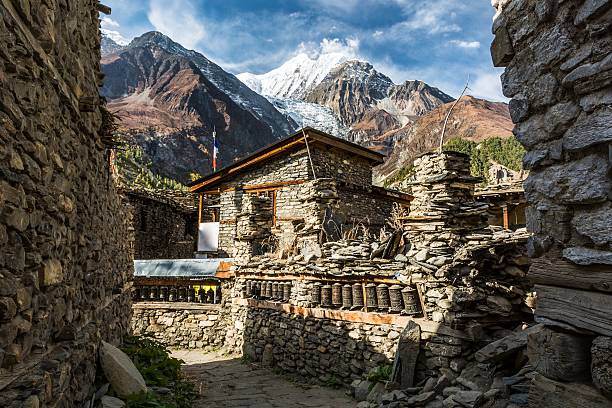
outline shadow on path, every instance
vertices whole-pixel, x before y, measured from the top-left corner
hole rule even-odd
[[[274,374],[270,369],[262,367],[256,364],[244,364],[238,356],[224,356],[218,353],[206,353],[200,350],[175,350],[172,355],[185,361],[183,368],[184,374],[195,382],[199,396],[192,407],[197,408],[203,407],[212,408],[236,408],[240,407],[261,408],[289,408],[293,407],[328,408],[341,408],[356,407],[356,402],[344,394],[344,390],[291,382],[279,375]]]

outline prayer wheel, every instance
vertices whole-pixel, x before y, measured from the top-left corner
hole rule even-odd
[[[288,302],[290,301],[291,293],[291,289],[292,283],[290,282],[285,282],[283,285],[283,300],[284,302]]]
[[[356,283],[352,285],[352,310],[360,309],[364,307],[363,290],[362,284],[358,283]]]
[[[328,284],[324,284],[326,285],[321,286],[321,306],[324,307],[331,307],[332,305],[332,286]]]
[[[134,287],[134,292],[133,290],[132,296],[134,301],[139,301],[141,296],[141,289],[139,286],[135,286],[137,287]]]
[[[321,284],[317,282],[312,285],[311,292],[311,302],[315,305],[320,305],[321,303]]]
[[[144,300],[148,300],[150,297],[150,287],[148,286],[143,286],[141,290],[141,298]]]
[[[378,306],[379,310],[383,311],[387,311],[390,307],[390,302],[389,287],[385,284],[379,284],[376,289],[377,295]]]
[[[278,289],[279,284],[277,282],[273,282],[272,285],[272,296],[271,296],[273,300],[279,299],[279,287]]]
[[[168,301],[168,297],[169,295],[168,291],[168,287],[164,286],[163,285],[160,289],[160,300],[167,301]]]
[[[257,296],[259,299],[262,295],[262,282],[258,281],[255,281],[253,284],[254,289],[253,290],[254,296]]]
[[[195,288],[191,287],[190,286],[188,290],[188,294],[187,301],[189,302],[193,302],[197,299],[196,298]]]
[[[342,308],[346,310],[349,310],[352,306],[352,288],[350,284],[345,284],[342,288]]]
[[[390,304],[391,302],[390,312],[397,313],[401,312],[403,308],[403,304],[401,290],[402,289],[400,285],[393,285],[389,288]]]
[[[175,287],[171,287],[169,291],[169,301],[172,302],[176,302],[177,300],[177,288]]]
[[[335,307],[341,307],[342,305],[342,284],[338,283],[334,283],[332,286],[332,305]]]
[[[187,296],[186,289],[184,286],[180,286],[178,290],[178,299],[181,303],[182,302],[186,301]]]
[[[252,283],[253,283],[252,281],[248,280],[245,283],[245,297],[251,297],[253,293]]]
[[[206,303],[206,292],[204,288],[202,287],[201,286],[198,292],[198,295],[199,303]]]
[[[271,298],[272,296],[272,282],[265,282],[265,297],[267,298]]]
[[[369,283],[365,285],[366,295],[366,310],[369,311],[375,310],[378,307],[376,293],[376,285],[373,283]]]
[[[151,289],[150,295],[150,299],[156,301],[159,299],[159,287],[157,286],[153,286]]]
[[[404,309],[407,314],[412,315],[419,313],[419,302],[418,293],[416,289],[408,286],[401,291],[404,304]]]

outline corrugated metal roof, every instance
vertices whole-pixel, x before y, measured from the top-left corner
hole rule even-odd
[[[134,260],[134,275],[137,277],[214,277],[221,262],[231,262],[232,258],[210,258],[206,259],[166,259],[144,260]]]

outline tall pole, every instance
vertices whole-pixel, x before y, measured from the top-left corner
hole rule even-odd
[[[216,126],[214,126],[213,129],[213,151],[212,164],[213,172],[216,172],[217,167],[217,163],[216,163],[218,151],[218,147],[216,139]]]

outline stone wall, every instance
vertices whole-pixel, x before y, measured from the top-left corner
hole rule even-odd
[[[498,10],[493,26],[495,39],[491,47],[494,65],[506,67],[502,77],[503,93],[510,98],[510,113],[515,124],[514,134],[527,150],[523,163],[531,172],[524,186],[528,203],[527,226],[534,234],[528,245],[533,264],[528,276],[536,285],[538,300],[535,319],[547,325],[543,341],[533,340],[532,356],[539,374],[531,384],[530,406],[582,406],[587,402],[599,401],[597,406],[610,406],[595,389],[609,396],[612,389],[612,367],[608,357],[602,358],[612,341],[612,275],[608,266],[612,264],[611,205],[612,180],[610,169],[612,165],[612,1],[537,1],[504,0],[494,2]],[[595,388],[575,385],[576,379],[592,379]],[[593,360],[592,367],[587,364],[573,364],[571,356],[581,356],[580,361]],[[557,390],[554,398],[545,390]]]
[[[134,304],[132,308],[133,312],[131,330],[134,335],[152,335],[157,339],[164,342],[167,346],[181,348],[200,348],[208,350],[220,348],[224,345],[226,329],[228,322],[228,314],[224,313],[220,305],[196,304],[192,303],[148,302],[139,302]]]
[[[364,158],[344,151],[334,150],[330,150],[327,146],[324,148],[318,145],[312,145],[311,152],[313,164],[317,178],[330,178],[340,182],[352,184],[369,188],[372,184],[372,163]]]
[[[128,215],[124,213],[109,172],[107,139],[101,130],[104,124],[98,89],[102,77],[100,71],[98,2],[90,0],[77,0],[68,2],[34,0],[26,2],[0,1],[0,199],[0,407],[32,407],[79,406],[90,399],[96,370],[97,349],[101,339],[117,343],[128,329],[130,312],[128,286],[133,271],[127,236]]]
[[[359,225],[369,228],[374,236],[384,226],[392,208],[393,200],[371,186],[371,163],[358,157],[348,158],[342,154],[329,151],[321,152],[313,147],[313,159],[322,174],[330,177],[322,178],[318,173],[316,181],[307,173],[310,166],[305,150],[302,150],[248,172],[221,186],[220,201],[219,252],[227,256],[248,255],[248,247],[259,248],[260,246],[244,245],[245,241],[240,239],[237,233],[237,224],[249,209],[243,208],[248,202],[244,197],[252,194],[265,195],[272,200],[274,212],[269,218],[269,222],[273,222],[268,248],[275,247],[284,254],[291,249],[302,247],[302,241],[336,240],[349,230]],[[262,185],[268,183],[282,183],[267,192],[253,192],[243,187]],[[250,255],[262,253],[256,250]],[[259,218],[263,222],[262,214]]]
[[[289,372],[295,372],[305,377],[318,379],[322,382],[331,382],[334,378],[338,383],[347,385],[372,369],[382,365],[388,365],[392,363],[397,341],[402,328],[392,325],[378,325],[304,317],[262,308],[250,308],[247,313],[244,334],[244,354],[256,361],[263,361]]]
[[[157,196],[152,192],[124,191],[126,205],[131,213],[132,226],[131,224],[134,259],[177,259],[192,258],[196,247],[197,225],[197,209],[179,203],[170,198],[166,199]]]

